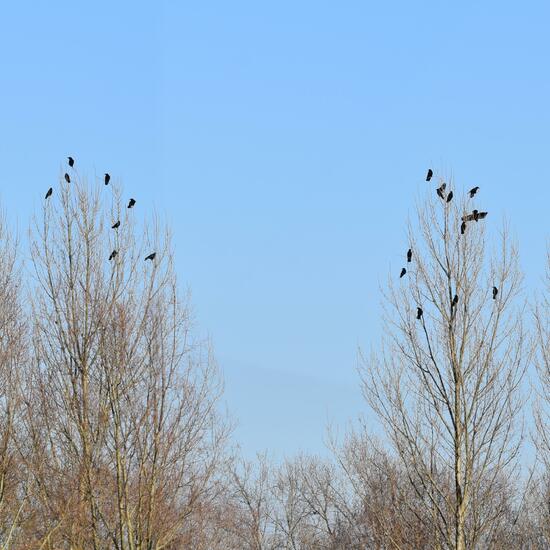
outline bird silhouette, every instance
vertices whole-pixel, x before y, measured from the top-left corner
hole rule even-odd
[[[423,315],[423,311],[421,307],[417,307],[417,314],[416,319],[419,320],[420,320]]]
[[[112,229],[118,229],[118,226],[119,228],[121,222],[120,221],[119,219],[116,223],[111,226]]]
[[[128,206],[128,208],[132,208],[136,203],[136,201],[132,198],[130,198]]]
[[[66,174],[65,172],[64,176],[64,180],[65,179],[67,183],[70,183],[71,179],[70,181],[70,177],[67,172]]]
[[[431,179],[433,175],[433,170],[429,168],[426,176],[426,180],[428,183]]]
[[[469,221],[476,221],[476,222],[480,219],[484,219],[488,214],[488,212],[479,212],[478,210],[474,209],[471,214],[466,215],[462,217],[462,221],[466,222]]]
[[[498,288],[495,286],[493,286],[492,293],[493,300],[497,300],[496,299],[498,292]]]
[[[412,250],[410,247],[407,252],[407,262],[410,263],[412,259]]]
[[[401,278],[406,274],[407,270],[404,268],[403,267],[400,273],[400,278]]]
[[[50,187],[47,192],[45,196],[45,199],[47,199],[52,195],[53,191],[52,187]]]
[[[154,260],[156,256],[156,252],[154,252],[150,254],[145,258],[145,261],[149,260],[153,261]]]
[[[451,191],[448,195],[446,201],[448,203],[452,200],[453,196],[453,192]]]
[[[464,235],[466,228],[466,223],[464,220],[461,224],[460,232],[462,236],[463,235]]]
[[[446,183],[442,183],[442,184],[436,191],[438,195],[441,199],[443,199],[445,198],[444,193],[446,187]]]
[[[108,173],[105,173],[104,176],[104,181],[105,185],[108,185],[111,177],[110,176]]]
[[[451,309],[457,305],[458,303],[458,295],[456,294],[455,293],[454,297],[451,302]]]
[[[477,186],[473,188],[469,191],[469,194],[470,198],[473,198],[475,194],[476,194],[479,189],[479,186]]]
[[[113,250],[110,255],[109,257],[109,261],[110,261],[116,257],[118,253],[116,250]]]
[[[74,162],[75,162],[73,157],[70,156],[66,158],[68,158],[68,163],[71,168],[74,166]]]

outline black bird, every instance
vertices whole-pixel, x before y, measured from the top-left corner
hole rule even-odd
[[[410,247],[407,252],[407,262],[410,263],[412,259],[412,250]]]
[[[469,191],[469,194],[470,198],[473,198],[475,194],[476,194],[479,189],[479,186],[477,186],[473,188]]]
[[[467,221],[476,221],[476,222],[480,219],[484,219],[488,214],[488,212],[479,212],[478,210],[474,209],[471,214],[466,215],[462,217],[462,221],[466,222]]]
[[[458,303],[458,296],[456,293],[455,295],[451,302],[451,309],[457,305]]]
[[[417,307],[417,314],[416,319],[419,320],[420,320],[423,315],[423,311],[421,307]]]
[[[476,210],[473,211],[474,217],[474,219],[477,223],[478,219],[482,219],[486,217],[487,216],[487,212],[480,212]]]
[[[130,198],[128,206],[128,208],[132,208],[135,205],[136,201],[132,198]]]
[[[438,195],[441,199],[443,199],[445,198],[444,193],[446,187],[446,183],[442,183],[442,184],[436,191]]]
[[[54,190],[50,187],[47,192],[45,196],[45,199],[47,199],[52,195],[53,191]]]
[[[105,185],[108,185],[110,180],[110,175],[107,173],[105,173],[104,178]]]
[[[448,203],[452,200],[453,196],[453,192],[451,191],[448,195],[446,201]]]
[[[119,219],[115,224],[112,225],[112,229],[118,229],[118,226],[119,228],[121,222],[120,221]]]
[[[461,225],[461,228],[460,229],[461,235],[464,235],[466,228],[466,223],[464,220]]]
[[[406,273],[407,272],[405,268],[402,268],[401,272],[400,273],[400,278],[402,278]]]
[[[65,179],[67,183],[70,183],[71,179],[70,181],[70,177],[67,172],[66,174],[65,172],[64,176],[64,180]]]
[[[66,158],[68,158],[68,163],[71,168],[74,166],[74,158],[73,158],[70,156]]]
[[[109,261],[110,261],[115,258],[118,253],[116,250],[113,250],[109,257]]]
[[[433,170],[429,168],[426,176],[426,180],[428,183],[431,179],[433,175]]]
[[[154,252],[150,254],[145,258],[145,261],[149,260],[153,261],[156,255],[156,252]]]
[[[497,300],[496,299],[498,292],[498,288],[495,286],[493,286],[492,293],[493,300]]]

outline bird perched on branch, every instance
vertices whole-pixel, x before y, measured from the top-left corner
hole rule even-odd
[[[110,261],[116,257],[118,253],[116,250],[113,250],[110,255],[109,257],[109,261]]]
[[[462,217],[462,221],[466,222],[469,221],[476,221],[476,223],[479,219],[483,219],[487,216],[488,212],[479,212],[478,210],[474,209],[471,214],[466,215]]]
[[[118,226],[119,228],[121,222],[120,221],[119,219],[116,223],[111,226],[112,229],[118,229]]]
[[[417,307],[417,314],[416,319],[419,320],[421,319],[423,315],[423,311],[421,307]]]
[[[410,247],[407,252],[407,262],[410,263],[412,259],[412,250]]]
[[[104,181],[105,185],[108,185],[111,178],[109,174],[107,173],[105,173],[104,176]]]
[[[456,294],[455,293],[454,297],[451,302],[451,309],[455,307],[458,303],[458,295]]]
[[[153,261],[154,260],[156,256],[156,252],[154,252],[150,254],[145,258],[145,261],[149,260]]]
[[[71,168],[74,166],[74,162],[75,162],[73,157],[70,156],[66,158],[68,158],[68,163]]]
[[[70,183],[71,179],[70,181],[70,177],[67,172],[66,174],[65,172],[64,176],[64,180],[65,179],[67,183]]]
[[[493,300],[497,300],[496,299],[498,292],[498,288],[495,286],[493,286],[492,293]]]
[[[466,228],[466,223],[464,220],[461,224],[461,228],[460,229],[461,235],[464,235]]]
[[[433,175],[433,170],[430,168],[427,173],[426,177],[426,181],[429,182],[431,179]]]
[[[400,278],[401,278],[406,274],[407,270],[404,268],[403,267],[400,273]]]
[[[136,201],[132,198],[130,198],[128,206],[128,208],[132,208],[136,203]]]
[[[476,194],[479,189],[479,186],[477,186],[473,188],[469,191],[469,194],[470,198],[473,198],[475,194]]]
[[[451,191],[448,195],[446,201],[448,203],[452,200],[453,196],[453,192]]]
[[[440,198],[443,199],[445,198],[444,193],[446,187],[446,183],[442,183],[442,185],[438,188],[436,190],[437,193]]]
[[[45,196],[45,199],[47,199],[52,195],[53,191],[52,187],[50,187],[47,192]]]

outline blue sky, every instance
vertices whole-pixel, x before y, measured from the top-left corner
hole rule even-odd
[[[364,411],[356,371],[357,346],[375,347],[379,338],[380,282],[401,266],[405,242],[405,220],[425,192],[424,173],[430,165],[468,188],[478,184],[493,221],[508,217],[519,242],[528,290],[535,289],[542,274],[548,229],[550,121],[549,3],[485,2],[235,2],[12,2],[3,4],[0,22],[0,199],[12,222],[24,228],[69,153],[76,157],[80,171],[91,177],[107,170],[149,211],[154,208],[172,224],[180,280],[191,288],[199,330],[211,336],[225,377],[227,405],[240,422],[234,435],[248,455],[264,448],[276,453],[322,452],[327,422],[341,427]]]

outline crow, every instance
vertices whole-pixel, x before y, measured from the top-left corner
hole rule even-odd
[[[65,179],[67,183],[70,183],[71,179],[70,181],[70,177],[67,172],[66,174],[65,172],[64,176],[64,180]]]
[[[400,278],[402,278],[406,273],[407,272],[405,268],[402,268],[401,272],[400,273]]]
[[[109,257],[109,261],[110,261],[115,258],[118,253],[116,250],[113,250]]]
[[[45,196],[45,199],[47,199],[52,195],[53,191],[54,190],[50,187],[47,192]]]
[[[469,194],[470,198],[473,198],[475,194],[476,194],[479,189],[479,186],[477,186],[473,188],[469,191]]]
[[[426,181],[429,182],[431,179],[433,175],[433,170],[430,168],[427,173],[426,177]]]
[[[407,262],[410,263],[412,259],[412,250],[410,247],[407,252]]]
[[[104,181],[105,185],[108,185],[111,177],[110,176],[108,173],[105,173],[104,176]]]
[[[476,221],[476,222],[480,219],[484,219],[488,214],[488,212],[479,212],[478,210],[474,209],[471,214],[466,215],[462,217],[462,221],[466,222],[469,221]]]
[[[421,307],[417,307],[417,314],[416,319],[419,320],[420,320],[423,315],[423,311]]]
[[[150,254],[145,258],[145,261],[149,260],[153,261],[155,259],[156,253],[157,252],[154,252]]]
[[[451,302],[451,309],[457,305],[458,303],[458,296],[456,293],[455,295]]]
[[[498,288],[495,286],[493,286],[492,293],[493,300],[497,300],[496,299],[498,292]]]
[[[452,200],[453,196],[453,192],[451,191],[448,195],[446,201],[448,203]]]
[[[464,235],[466,228],[466,223],[464,220],[461,224],[461,228],[460,229],[461,235]]]
[[[445,198],[444,193],[446,187],[446,183],[442,183],[442,184],[436,191],[438,195],[441,199],[443,199]]]
[[[477,223],[478,219],[482,219],[486,217],[487,216],[487,212],[480,212],[476,210],[473,211],[474,215],[474,219]]]
[[[66,158],[68,158],[68,163],[71,168],[74,166],[74,162],[75,162],[73,157],[70,156]]]
[[[119,219],[116,223],[111,226],[113,230],[114,229],[118,229],[118,226],[119,228],[121,222],[120,221]]]
[[[128,206],[128,208],[132,208],[135,205],[136,201],[132,198],[130,198]]]

